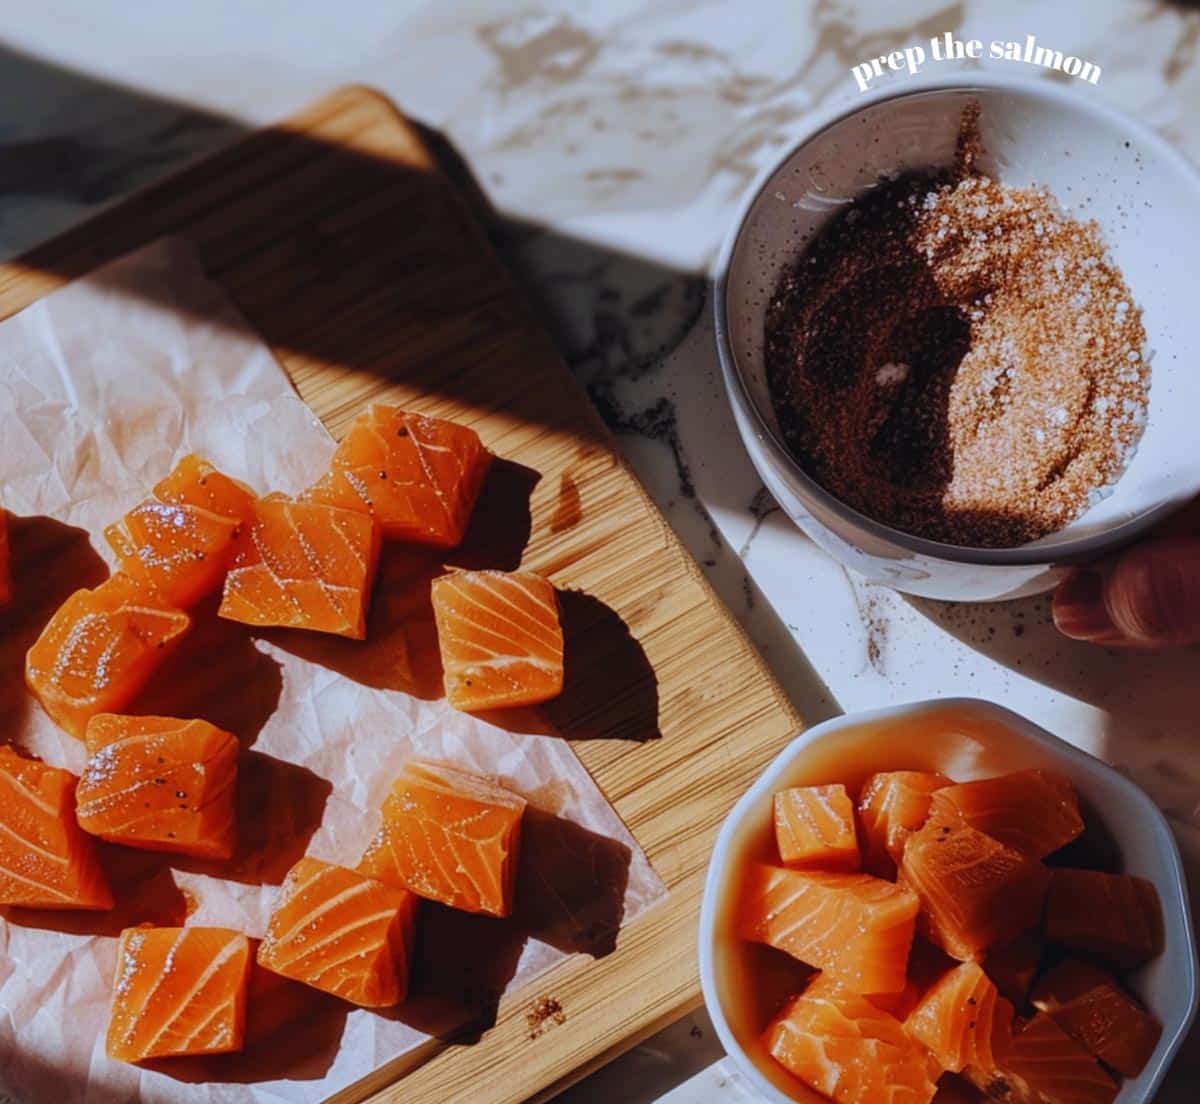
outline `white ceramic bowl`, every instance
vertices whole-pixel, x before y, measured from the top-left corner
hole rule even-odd
[[[798,737],[781,752],[729,814],[717,838],[706,881],[699,928],[699,961],[704,999],[723,1046],[762,1097],[776,1104],[825,1099],[795,1088],[799,1084],[775,1064],[759,1043],[759,1025],[750,1023],[744,1003],[737,998],[745,945],[737,936],[729,907],[743,863],[772,831],[772,794],[788,786],[842,782],[855,786],[873,771],[895,769],[939,770],[958,781],[1029,768],[1050,768],[1070,778],[1079,792],[1089,822],[1097,820],[1118,847],[1125,870],[1153,881],[1163,903],[1166,951],[1127,979],[1132,989],[1164,1026],[1159,1045],[1141,1076],[1124,1081],[1116,1104],[1149,1103],[1195,1016],[1198,990],[1196,953],[1185,880],[1177,845],[1161,812],[1141,790],[1114,769],[1005,708],[973,699],[945,699],[844,716],[819,724]]]
[[[714,304],[717,345],[727,389],[741,436],[759,475],[789,516],[825,550],[872,581],[924,596],[963,600],[994,600],[1047,590],[1061,575],[1061,565],[1094,558],[1131,539],[1200,490],[1200,451],[1192,446],[1194,413],[1200,406],[1200,311],[1195,310],[1195,290],[1200,284],[1200,174],[1152,130],[1105,105],[1090,85],[1081,92],[1043,81],[981,73],[867,95],[821,119],[753,187],[718,260]],[[779,431],[763,373],[763,315],[780,277],[820,226],[887,173],[951,164],[963,106],[974,98],[981,103],[985,169],[1008,185],[1046,184],[1077,218],[1096,219],[1143,313],[1153,369],[1148,427],[1134,459],[1111,495],[1060,532],[1015,549],[979,549],[942,544],[896,530],[859,513],[824,490],[792,458]]]

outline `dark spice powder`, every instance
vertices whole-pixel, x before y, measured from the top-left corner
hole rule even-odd
[[[812,476],[843,501],[882,522],[947,544],[994,547],[1013,546],[1061,529],[1107,493],[1128,463],[1145,426],[1150,376],[1140,311],[1106,250],[1097,225],[1071,219],[1045,189],[1005,187],[978,171],[977,110],[965,116],[955,168],[882,182],[832,221],[784,276],[766,314],[766,368],[775,411],[789,446]]]

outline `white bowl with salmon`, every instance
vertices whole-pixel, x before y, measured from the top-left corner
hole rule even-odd
[[[1197,957],[1181,856],[1165,819],[1150,798],[1120,773],[1011,711],[976,699],[944,699],[840,717],[806,731],[785,748],[732,810],[719,833],[708,872],[700,920],[699,953],[703,994],[719,1038],[751,1085],[766,1101],[872,1104],[893,1090],[895,1104],[997,1099],[1023,1104],[1142,1104],[1152,1099],[1195,1016],[1198,994]]]

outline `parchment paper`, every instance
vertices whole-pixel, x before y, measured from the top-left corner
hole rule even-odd
[[[572,949],[599,953],[611,945],[617,929],[663,895],[663,887],[634,840],[564,740],[555,736],[513,733],[401,691],[363,683],[339,671],[354,670],[354,646],[331,641],[328,658],[294,633],[252,637],[240,627],[198,616],[192,640],[148,691],[144,711],[187,702],[252,745],[254,778],[242,778],[251,839],[230,881],[200,864],[170,861],[171,870],[126,872],[139,900],[115,917],[10,911],[0,919],[0,1087],[26,1103],[318,1101],[428,1041],[422,1028],[447,1026],[462,1010],[385,1015],[355,1009],[314,1042],[301,1043],[285,1032],[249,1064],[233,1060],[186,1061],[142,1070],[107,1060],[104,1044],[118,925],[142,918],[164,882],[193,909],[188,923],[230,926],[260,937],[284,870],[300,851],[352,866],[378,825],[378,805],[403,761],[415,754],[438,756],[496,777],[528,798],[539,818],[530,837],[544,857],[522,872],[522,889],[539,882],[552,909],[519,930],[443,913],[421,915],[438,941],[483,958],[497,985],[521,986]],[[101,579],[112,562],[101,530],[146,494],[180,457],[193,450],[260,491],[298,492],[325,470],[334,443],[221,290],[206,279],[189,245],[163,240],[49,296],[0,326],[0,500],[10,513],[20,599],[0,618],[0,734],[54,764],[80,770],[83,746],[58,730],[21,687],[22,652],[66,592]],[[584,890],[554,884],[567,870],[585,873]]]

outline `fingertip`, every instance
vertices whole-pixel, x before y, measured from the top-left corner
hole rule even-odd
[[[1075,568],[1055,590],[1052,606],[1052,615],[1057,629],[1071,639],[1095,642],[1107,642],[1120,635],[1106,607],[1104,580],[1100,573],[1090,568]]]

